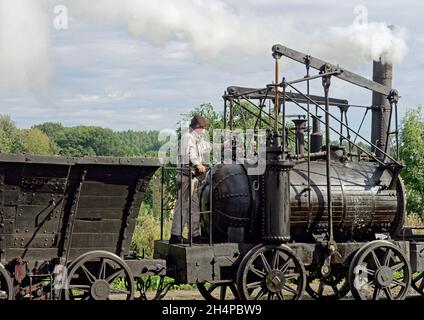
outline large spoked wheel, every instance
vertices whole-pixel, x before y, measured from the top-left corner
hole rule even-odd
[[[412,280],[412,287],[419,293],[424,296],[424,272],[420,272],[419,274],[415,276]]]
[[[118,256],[109,252],[103,251],[92,251],[81,256],[72,262],[69,268],[68,275],[67,287],[64,293],[66,300],[130,300],[134,299],[135,286],[132,273],[126,263]]]
[[[398,300],[404,299],[408,293],[411,283],[411,269],[409,263],[401,250],[393,244],[387,241],[378,240],[370,243],[361,248],[355,255],[351,263],[349,271],[349,282],[352,293],[355,299],[364,300],[377,300],[381,299]]]
[[[254,248],[245,256],[239,267],[237,275],[237,285],[239,294],[241,299],[250,300],[297,300],[302,298],[306,284],[306,275],[304,266],[302,262],[290,248],[284,245],[274,246],[276,245],[262,245]]]
[[[308,282],[306,288],[306,292],[313,298],[317,300],[336,300],[341,299],[347,295],[350,290],[348,281],[347,276],[347,270],[346,270],[340,266],[330,266],[333,268],[327,277],[315,275],[317,273],[310,273],[308,276]]]
[[[198,283],[197,286],[200,293],[205,300],[210,301],[236,300],[238,300],[239,296],[236,285],[233,281],[229,280],[229,281],[218,282],[208,283]]]
[[[9,275],[8,271],[0,264],[0,300],[14,300],[13,288],[13,284],[12,280]]]

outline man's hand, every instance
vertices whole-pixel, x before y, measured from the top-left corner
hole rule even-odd
[[[200,164],[201,165],[199,165],[195,168],[197,169],[199,173],[205,173],[206,171],[206,170],[205,166],[204,166]]]

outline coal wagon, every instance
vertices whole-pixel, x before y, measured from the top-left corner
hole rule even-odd
[[[129,249],[140,207],[149,181],[159,166],[158,160],[133,158],[87,157],[81,158],[19,155],[9,155],[1,154],[0,162],[0,298],[15,299],[108,299],[112,296],[125,299],[133,299],[137,284],[137,279],[142,275],[163,274],[165,269],[165,260],[143,260]]]

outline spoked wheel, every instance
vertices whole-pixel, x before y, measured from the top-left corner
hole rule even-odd
[[[306,284],[306,275],[304,266],[302,262],[289,247],[282,245],[277,246],[273,245],[262,245],[254,248],[247,254],[241,263],[237,275],[237,285],[239,294],[241,299],[252,300],[297,300],[302,298]]]
[[[13,284],[12,280],[9,275],[8,271],[0,264],[0,300],[14,300],[13,288]]]
[[[134,299],[134,294],[135,286],[132,274],[126,263],[118,256],[109,252],[103,251],[93,251],[83,255],[75,260],[70,266],[68,274],[67,290],[64,291],[66,300],[130,300]]]
[[[229,280],[229,281],[218,282],[208,283],[198,283],[197,286],[199,291],[204,299],[208,301],[236,300],[240,298],[234,281]]]
[[[349,285],[347,278],[347,270],[343,270],[341,266],[331,266],[332,268],[330,274],[326,277],[312,273],[308,274],[308,282],[306,288],[306,292],[313,298],[319,300],[336,300],[341,299],[347,295],[350,290]]]
[[[424,272],[420,272],[419,274],[412,279],[412,287],[419,293],[424,296]]]
[[[361,248],[355,255],[352,261],[349,271],[349,283],[354,298],[361,300],[377,300],[381,299],[398,300],[404,299],[408,293],[411,282],[411,269],[408,261],[400,249],[393,244],[387,241],[378,240],[370,243]]]

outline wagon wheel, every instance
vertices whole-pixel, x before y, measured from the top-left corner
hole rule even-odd
[[[362,300],[378,300],[384,298],[391,300],[401,300],[405,298],[408,293],[411,282],[411,269],[408,261],[400,249],[393,244],[387,241],[373,241],[360,249],[355,255],[350,266],[349,273],[349,284],[354,298]]]
[[[308,280],[306,288],[306,292],[313,298],[319,300],[335,300],[342,299],[350,290],[346,270],[342,270],[337,266],[332,266],[333,270],[327,277],[319,276],[311,272],[308,276]],[[318,280],[318,286],[316,289],[313,283],[316,280]]]
[[[132,273],[126,263],[118,256],[109,252],[103,251],[92,251],[81,256],[73,261],[68,272],[68,278],[66,290],[64,292],[66,300],[133,300],[135,287]]]
[[[238,300],[239,296],[235,282],[231,280],[223,282],[215,282],[209,283],[209,287],[206,289],[206,283],[198,283],[197,286],[199,291],[204,299],[208,301],[236,300]]]
[[[260,300],[264,299],[273,300],[297,300],[302,298],[306,283],[306,274],[304,266],[302,262],[289,247],[282,245],[277,246],[273,245],[262,245],[254,248],[244,258],[239,267],[237,275],[237,285],[239,294],[241,299],[252,300]]]
[[[420,272],[419,274],[412,279],[412,286],[416,291],[422,295],[424,295],[424,272]]]
[[[11,279],[7,270],[0,264],[0,300],[14,300],[13,287],[12,279]]]

